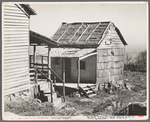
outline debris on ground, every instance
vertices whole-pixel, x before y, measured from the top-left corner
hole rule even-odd
[[[72,89],[67,89],[67,93],[71,91],[72,96],[71,97],[68,93],[66,96],[66,106],[65,106],[61,109],[56,109],[51,103],[47,102],[42,102],[39,100],[30,98],[25,95],[22,97],[14,97],[13,95],[5,98],[5,103],[4,108],[5,112],[9,112],[22,116],[76,116],[97,115],[119,115],[124,112],[124,114],[127,107],[131,104],[137,103],[137,102],[146,104],[147,96],[147,90],[146,73],[142,72],[137,72],[125,71],[124,73],[124,77],[123,82],[121,81],[114,85],[114,89],[112,93],[106,92],[104,90],[96,91],[96,96],[94,96],[90,98],[81,97],[77,91],[72,91],[70,90]],[[139,103],[138,107],[140,106],[142,110],[146,111],[144,110],[148,107],[145,105],[142,107]],[[119,83],[122,84],[126,84],[126,86],[120,85],[119,89],[115,89]]]

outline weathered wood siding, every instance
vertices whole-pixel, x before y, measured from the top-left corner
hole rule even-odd
[[[123,75],[124,59],[124,46],[117,33],[113,25],[111,25],[108,29],[107,33],[100,45],[97,49],[97,85],[102,84],[105,82],[109,82],[110,81],[114,82],[122,79]]]
[[[60,58],[60,62],[57,66],[55,63],[55,58],[53,56],[51,59],[51,68],[54,69],[52,70],[56,72],[59,77],[63,79],[63,71],[62,73],[63,67],[63,63],[62,65],[63,61],[62,63],[63,59],[64,58]]]
[[[14,4],[5,4],[7,5],[3,5],[3,50],[3,83],[4,95],[6,95],[29,89],[29,54],[28,56],[29,50],[29,18],[25,15],[23,11],[22,11]]]
[[[95,55],[88,57],[82,60],[83,61],[85,61],[85,70],[80,70],[80,83],[96,83],[96,61],[97,61],[96,57],[97,59],[96,55]],[[72,59],[71,57],[71,76],[69,81],[67,82],[72,83],[77,83],[78,81],[78,74],[77,63],[78,59],[77,57],[73,57]],[[59,65],[55,65],[55,59],[53,56],[51,59],[52,63],[51,66],[54,71],[63,79],[63,71],[62,58],[60,58],[60,63]]]
[[[94,55],[89,57],[88,57],[82,60],[83,61],[85,61],[85,70],[81,69],[80,72],[80,83],[96,83],[96,61],[97,61],[96,57],[97,59],[96,55]],[[72,58],[71,61],[71,81],[69,82],[73,82],[77,83],[78,81],[78,73],[77,64],[78,58]]]

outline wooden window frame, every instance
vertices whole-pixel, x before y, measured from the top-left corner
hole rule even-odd
[[[86,70],[86,61],[81,61],[80,59],[80,70]],[[77,62],[77,70],[78,68],[78,60]]]

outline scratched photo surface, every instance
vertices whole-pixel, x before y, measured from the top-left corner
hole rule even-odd
[[[19,3],[3,2],[2,5],[2,112],[3,120],[78,120],[143,120],[148,119],[149,111],[148,102],[149,104],[148,92],[149,88],[147,71],[148,63],[148,2],[62,2],[41,2]]]

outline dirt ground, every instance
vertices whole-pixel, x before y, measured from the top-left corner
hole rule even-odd
[[[9,111],[16,114],[23,116],[71,116],[100,115],[117,115],[118,112],[122,109],[126,107],[129,103],[140,102],[144,102],[148,99],[146,99],[147,94],[146,89],[147,89],[146,80],[146,73],[144,72],[135,72],[125,71],[124,74],[124,83],[126,83],[129,89],[125,89],[117,90],[110,94],[103,91],[97,91],[95,96],[91,98],[81,97],[74,97],[66,96],[66,106],[59,110],[58,109],[53,107],[51,103],[41,103],[34,99],[26,99],[26,100],[19,98],[16,100],[12,102],[6,102],[5,105],[5,111]]]

